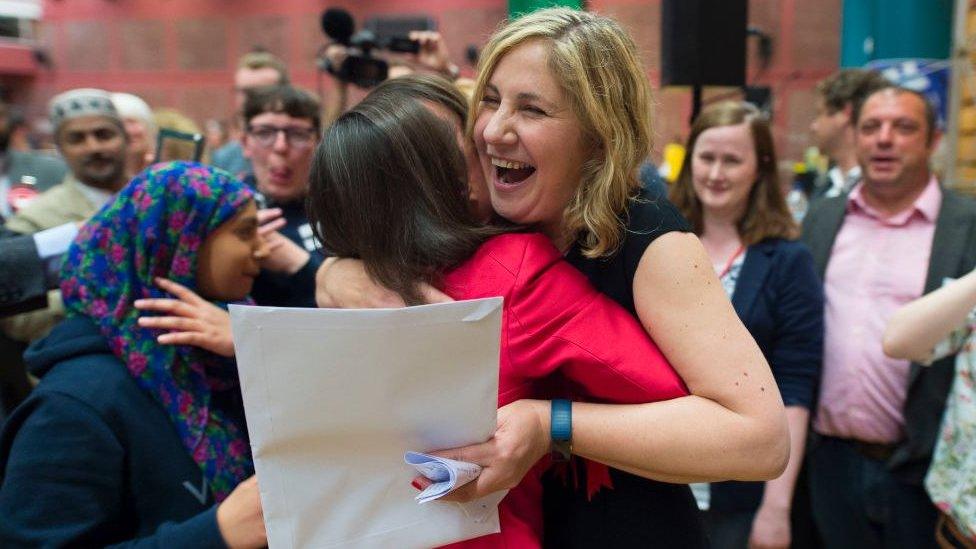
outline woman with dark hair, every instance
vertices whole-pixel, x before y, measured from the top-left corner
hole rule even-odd
[[[141,326],[136,303],[165,295],[155,285],[206,308],[218,308],[206,300],[189,295],[191,288],[215,303],[245,300],[267,249],[258,233],[256,207],[249,189],[225,173],[198,164],[174,163],[154,165],[140,174],[81,229],[65,260],[61,286],[67,317],[51,334],[28,349],[25,360],[42,380],[33,393],[6,421],[0,441],[0,543],[4,547],[78,546],[263,547],[266,541],[234,362],[199,348],[159,344],[156,331]]]
[[[422,74],[414,74],[386,81],[374,93],[402,100],[411,99],[421,102],[436,115],[447,122],[456,129],[458,145],[462,150],[467,168],[468,194],[469,206],[474,216],[480,221],[488,222],[493,214],[487,188],[473,142],[462,134],[468,120],[468,100],[454,83],[442,77]]]
[[[458,144],[459,126],[438,116],[432,102],[412,100],[399,91],[381,86],[356,107],[335,121],[317,150],[310,176],[310,219],[323,244],[340,257],[360,258],[370,278],[397,293],[408,304],[423,303],[421,285],[434,285],[454,300],[504,296],[499,382],[499,430],[505,430],[508,414],[531,413],[548,432],[550,402],[539,400],[554,392],[580,402],[640,403],[688,395],[682,382],[641,327],[626,311],[594,290],[580,273],[567,264],[545,236],[510,227],[486,226],[472,214],[468,201],[467,166]],[[542,527],[541,473],[549,461],[544,459],[514,485],[500,506],[502,533],[472,541],[473,546],[535,547],[541,545]],[[607,474],[605,466],[590,464],[591,478],[603,479]],[[586,449],[586,427],[582,425],[577,444]],[[545,454],[548,440],[532,451]]]
[[[784,402],[791,435],[790,461],[783,475],[767,482],[726,482],[692,486],[701,509],[707,509],[705,524],[712,546],[720,549],[756,546],[786,547],[791,543],[790,515],[795,482],[802,463],[810,409],[822,359],[824,300],[810,251],[796,239],[800,233],[786,205],[779,182],[773,140],[768,121],[752,104],[729,100],[706,108],[693,124],[681,173],[671,192],[671,200],[692,223],[733,306],[767,358]]]

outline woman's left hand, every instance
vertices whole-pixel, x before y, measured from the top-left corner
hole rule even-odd
[[[549,402],[537,400],[519,400],[504,406],[498,410],[496,431],[491,439],[483,443],[449,450],[437,451],[432,454],[460,461],[479,464],[484,468],[478,478],[440,499],[444,501],[468,502],[501,490],[511,489],[520,483],[528,471],[548,452],[550,440],[549,427]],[[431,483],[427,478],[419,476],[414,479],[414,485],[424,488]]]
[[[750,549],[775,549],[788,548],[791,544],[791,526],[789,509],[770,509],[766,507],[760,507],[754,519],[748,545]]]
[[[171,331],[156,338],[160,344],[177,345],[193,345],[226,357],[234,357],[234,350],[229,313],[205,300],[189,289],[179,284],[164,278],[156,278],[156,285],[177,298],[140,299],[135,301],[134,306],[141,311],[149,311],[163,314],[168,316],[141,316],[138,320],[138,326]]]

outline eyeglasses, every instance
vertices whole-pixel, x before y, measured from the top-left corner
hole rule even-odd
[[[278,137],[278,134],[284,132],[287,144],[291,147],[298,149],[302,149],[307,148],[313,145],[316,133],[315,129],[310,128],[290,127],[280,127],[264,125],[249,127],[248,133],[261,147],[268,148],[273,147]]]

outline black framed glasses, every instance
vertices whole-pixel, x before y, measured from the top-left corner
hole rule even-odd
[[[284,133],[288,145],[293,148],[302,149],[310,147],[315,143],[316,130],[312,128],[292,127],[280,127],[268,125],[258,125],[248,127],[248,133],[261,147],[268,148],[273,147],[278,137],[278,133]]]

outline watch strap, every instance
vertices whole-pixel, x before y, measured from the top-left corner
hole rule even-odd
[[[552,456],[554,461],[568,461],[572,453],[572,447],[571,443],[572,433],[572,405],[571,401],[564,399],[555,399],[551,401],[550,426],[550,431],[552,447]]]

